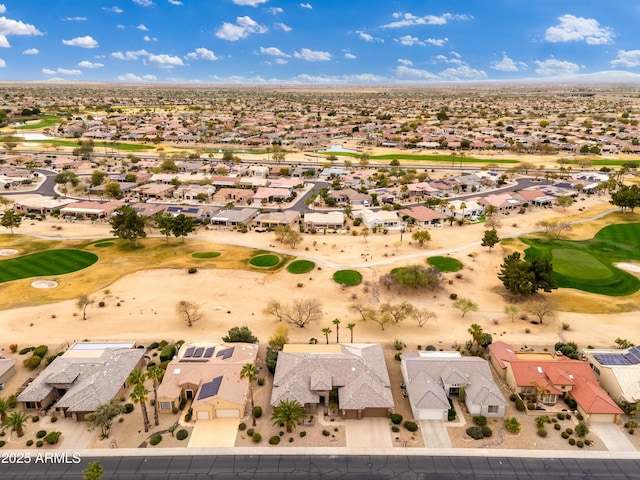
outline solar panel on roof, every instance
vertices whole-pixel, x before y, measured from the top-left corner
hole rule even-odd
[[[624,357],[629,363],[634,365],[640,363],[640,358],[635,354],[629,352],[629,353],[623,355]]]
[[[208,347],[204,353],[203,357],[208,358],[212,357],[215,347]]]
[[[599,354],[594,357],[603,365],[624,365],[628,362],[619,354]]]
[[[185,358],[192,357],[195,349],[195,347],[188,347],[183,356],[183,358]]]
[[[636,346],[629,349],[629,353],[633,353],[635,355],[640,357],[640,346]]]
[[[202,357],[204,351],[204,347],[197,347],[193,355],[194,358],[197,358]]]
[[[234,347],[232,347],[219,351],[216,355],[216,357],[220,357],[222,360],[226,360],[232,356],[234,351]]]
[[[214,378],[212,381],[203,384],[198,395],[197,400],[199,400],[217,395],[222,381],[222,376]]]

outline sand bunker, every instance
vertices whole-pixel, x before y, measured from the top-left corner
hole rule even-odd
[[[634,264],[626,263],[618,263],[614,265],[621,269],[635,273],[640,273],[640,266]]]
[[[18,250],[14,249],[0,249],[0,256],[9,256],[14,255],[18,253]]]
[[[44,280],[38,280],[31,283],[31,286],[35,288],[55,288],[58,286],[58,282],[54,281]]]

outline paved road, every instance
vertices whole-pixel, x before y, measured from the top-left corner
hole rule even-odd
[[[29,465],[3,464],[0,470],[0,479],[42,480],[73,480],[82,478],[82,471],[90,461],[100,461],[105,471],[104,479],[125,479],[130,480],[157,479],[195,480],[212,478],[216,480],[259,479],[269,480],[290,479],[417,479],[459,480],[470,479],[538,480],[573,479],[637,479],[640,471],[640,459],[605,460],[584,458],[572,459],[507,457],[421,456],[393,455],[389,456],[357,455],[257,455],[235,456],[228,455],[172,456],[151,456],[103,457],[83,458],[80,464],[35,463],[35,451]]]

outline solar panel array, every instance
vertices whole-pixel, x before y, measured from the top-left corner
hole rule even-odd
[[[222,360],[226,360],[232,356],[234,351],[234,347],[232,347],[219,351],[216,355],[216,357],[220,357]]]
[[[206,358],[211,358],[215,349],[215,347],[208,347],[205,351],[203,357]]]
[[[199,400],[217,395],[223,378],[222,376],[214,378],[212,381],[203,384],[198,395],[197,401]]]
[[[193,358],[198,358],[202,357],[204,350],[205,350],[204,347],[197,347],[193,355]]]
[[[188,358],[193,356],[193,353],[195,349],[195,347],[188,347],[184,355],[183,354],[183,358]]]
[[[593,356],[603,365],[621,365],[636,365],[640,364],[640,347],[633,347],[625,353],[600,353]]]

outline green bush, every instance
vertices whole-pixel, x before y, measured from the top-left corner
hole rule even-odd
[[[42,440],[38,440],[36,443],[36,447],[40,448],[41,447],[45,444],[44,443]]]
[[[42,358],[44,358],[48,350],[48,346],[44,345],[40,345],[33,350],[33,355],[36,355]]]
[[[568,428],[565,430],[569,435],[573,434],[573,430],[572,428]]]
[[[156,349],[160,346],[159,342],[154,342],[150,344],[149,349]]]
[[[482,428],[478,426],[473,426],[466,429],[466,433],[467,435],[475,440],[479,440],[484,438],[484,435],[482,431]]]
[[[4,446],[6,443],[5,441],[1,440],[0,441],[0,448]]]
[[[411,432],[414,432],[418,430],[418,426],[415,422],[411,421],[405,421],[403,425],[405,429],[406,429]]]
[[[51,416],[50,422],[52,423],[56,423],[58,419],[58,417],[57,416],[53,416],[52,418]]]
[[[561,413],[559,413],[558,412],[557,417],[560,420],[564,420],[565,418],[565,414]]]
[[[584,437],[589,433],[589,429],[587,425],[584,421],[580,421],[576,427],[575,430],[577,436],[580,437]]]
[[[579,440],[576,442],[576,446],[579,448],[583,448],[584,446],[584,442],[581,440]]]
[[[152,435],[149,444],[150,442],[150,445],[154,446],[158,444],[162,441],[162,435],[158,433]]]
[[[489,438],[492,436],[492,432],[491,428],[485,425],[481,427],[482,432],[485,438]]]
[[[397,413],[392,413],[390,417],[392,423],[396,425],[398,425],[402,422],[403,418],[403,416],[402,415]]]
[[[300,437],[302,438],[306,436],[307,432],[305,431],[301,431],[299,434]]]
[[[40,420],[39,416],[35,415],[32,418],[32,422],[35,423],[39,421]]]
[[[559,431],[562,428],[561,425],[556,423],[554,426],[554,429]]]
[[[26,446],[32,446],[34,442],[34,441],[30,439],[30,441],[29,439],[26,443]]]
[[[455,420],[457,416],[457,412],[456,412],[455,408],[451,407],[448,411],[447,418],[449,422],[451,422]]]
[[[244,431],[247,427],[247,425],[243,422],[238,425],[238,429],[241,431]]]
[[[395,433],[399,432],[400,430],[400,428],[396,425],[395,424],[391,426],[391,430]]]
[[[53,445],[57,443],[62,432],[58,432],[54,431],[49,433],[43,438],[43,440],[51,445]]]
[[[176,353],[176,349],[175,345],[171,344],[168,344],[162,348],[160,355],[160,360],[161,362],[168,361],[172,360]]]
[[[258,443],[261,441],[262,437],[260,433],[256,432],[255,431],[251,437],[254,443]]]
[[[516,399],[515,403],[516,407],[517,410],[523,412],[521,411],[525,411],[525,407],[524,403],[520,397],[518,396]]]
[[[584,442],[585,445],[590,446],[592,443],[592,441],[588,439],[585,439]]]
[[[36,433],[36,437],[39,439],[43,438],[45,437],[47,433],[46,430],[40,430]]]
[[[36,347],[25,347],[19,351],[19,355],[24,355],[36,349],[34,348]]]
[[[268,443],[271,445],[278,445],[280,442],[280,437],[276,435],[275,435],[271,437],[270,438]]]
[[[517,395],[515,393],[511,393],[509,398],[511,402],[512,401],[515,402],[517,398]]]
[[[194,274],[197,273],[197,268],[195,267],[189,267],[188,269],[188,273],[190,274]]]
[[[293,443],[294,442],[294,438],[292,437],[289,438],[289,443]]]
[[[192,418],[192,414],[187,413],[186,415],[185,413],[185,420],[186,422],[190,422]]]
[[[257,380],[258,387],[259,386],[263,386],[265,382],[265,381],[264,377],[259,377]]]
[[[178,431],[176,435],[176,438],[181,441],[187,438],[188,436],[188,431],[184,429],[182,429]]]
[[[255,430],[252,428],[248,428],[246,432],[249,437],[251,437],[253,434]]]
[[[330,432],[329,431],[325,429],[325,430],[322,431],[322,435],[325,436],[329,436],[330,434]]]
[[[543,438],[547,436],[548,432],[547,431],[544,427],[541,427],[537,429],[537,432],[538,436],[543,437]]]
[[[561,434],[562,438],[567,439],[569,438],[569,434],[565,431],[564,430]]]
[[[134,409],[134,405],[131,403],[126,403],[123,407],[123,413],[127,414],[131,413]]]
[[[573,446],[574,445],[576,444],[576,440],[573,438],[569,438],[568,443]]]
[[[254,409],[254,417],[257,419],[261,417],[263,413],[263,410],[261,406],[255,406]]]
[[[515,417],[511,417],[509,418],[505,418],[504,421],[504,425],[506,430],[511,433],[515,434],[519,433],[521,429],[521,425],[517,418]]]
[[[36,355],[33,355],[27,359],[25,359],[23,363],[25,367],[30,369],[33,370],[39,366],[42,360],[42,358]]]
[[[566,403],[569,407],[570,409],[575,410],[577,407],[577,402],[572,398],[568,398],[566,401]],[[567,418],[570,418],[568,415]]]
[[[479,415],[481,416],[474,416],[472,419],[474,424],[478,426],[482,427],[487,425],[487,420],[485,416]]]

